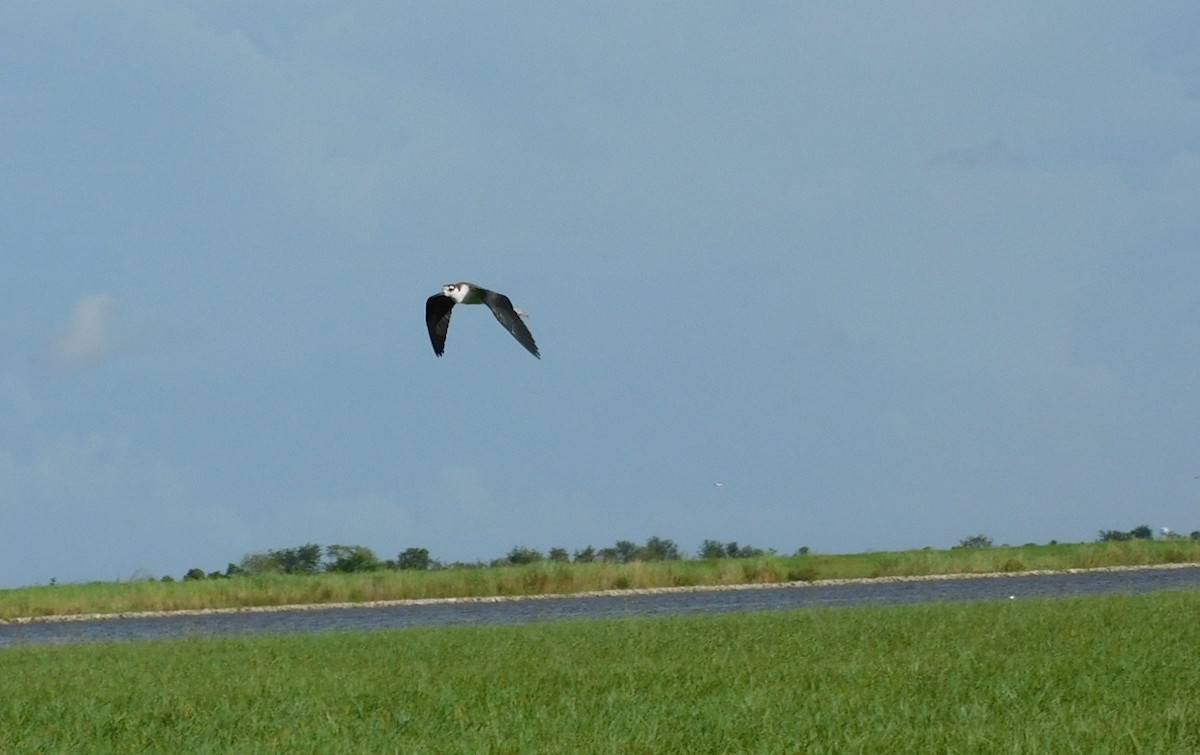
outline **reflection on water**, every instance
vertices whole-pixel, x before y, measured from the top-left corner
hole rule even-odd
[[[569,620],[775,610],[814,607],[872,605],[1042,597],[1061,597],[1200,588],[1200,566],[1177,568],[922,581],[878,582],[813,586],[798,586],[671,593],[392,606],[383,608],[352,608],[178,616],[0,625],[0,648],[20,645],[172,639],[193,636],[226,636],[381,630],[413,627],[509,624]]]

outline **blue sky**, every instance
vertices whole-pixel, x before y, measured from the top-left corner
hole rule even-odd
[[[416,545],[445,560],[493,559],[517,545],[574,549],[660,535],[693,552],[705,538],[821,553],[952,545],[981,532],[998,543],[1092,540],[1100,529],[1200,528],[1200,51],[1200,8],[1184,2],[1085,6],[1075,3],[177,3],[5,4],[0,23],[0,587],[222,568],[245,554],[313,542],[369,545],[385,558]],[[544,359],[534,360],[480,307],[456,313],[445,358],[434,358],[423,324],[423,299],[459,279],[501,290],[527,311]]]

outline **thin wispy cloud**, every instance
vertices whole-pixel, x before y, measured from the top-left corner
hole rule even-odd
[[[102,362],[112,356],[118,348],[118,337],[120,304],[116,297],[105,293],[84,295],[76,301],[69,319],[50,346],[48,364],[55,372],[67,372]]]

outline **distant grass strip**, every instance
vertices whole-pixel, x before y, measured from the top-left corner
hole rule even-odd
[[[0,590],[0,620],[34,616],[161,611],[437,598],[555,594],[664,587],[727,585],[942,574],[983,573],[1200,562],[1200,541],[1187,540],[1141,541],[943,550],[924,550],[843,555],[768,556],[743,559],[687,560],[621,564],[541,562],[524,566],[459,568],[431,571],[381,571],[365,573],[300,576],[280,574],[180,582],[87,583]]]
[[[306,753],[534,752],[713,753],[995,752],[1178,753],[1200,751],[1200,666],[1193,658],[1200,641],[1200,591],[1133,596],[846,609],[284,637],[212,638],[150,643],[0,649],[0,724],[6,752],[173,753],[273,752]]]

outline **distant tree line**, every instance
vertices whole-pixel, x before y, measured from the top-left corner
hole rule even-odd
[[[1155,537],[1152,528],[1147,525],[1141,525],[1128,531],[1112,530],[1101,530],[1096,541],[1100,542],[1118,542],[1136,540],[1151,540]],[[1162,528],[1163,538],[1169,540],[1186,538],[1182,534],[1174,532],[1168,528]],[[1190,532],[1186,539],[1200,540],[1200,530]]]
[[[545,552],[522,545],[513,547],[505,556],[488,561],[447,563],[433,558],[426,548],[410,547],[402,551],[393,559],[381,559],[369,547],[356,545],[321,545],[310,543],[291,548],[248,554],[238,563],[229,563],[225,570],[207,572],[198,568],[191,569],[183,576],[184,580],[214,579],[274,573],[309,575],[324,573],[349,573],[385,570],[428,570],[523,565],[544,561],[563,563],[626,563],[683,560],[689,558],[673,540],[653,536],[640,545],[630,540],[618,540],[613,546],[601,548],[590,546],[572,552],[557,546]],[[773,549],[763,549],[737,543],[705,539],[693,556],[698,559],[742,559],[777,554]],[[1146,524],[1127,531],[1105,529],[1099,532],[1097,542],[1114,542],[1154,539],[1154,531]],[[979,534],[962,539],[954,548],[992,548],[994,543],[987,535]],[[1164,539],[1181,539],[1185,536],[1163,528]],[[1188,538],[1200,541],[1200,531],[1192,531]],[[810,549],[801,546],[794,555],[806,555]],[[168,575],[163,581],[173,581]]]
[[[1153,530],[1147,525],[1141,525],[1128,531],[1110,530],[1101,530],[1096,541],[1101,542],[1118,542],[1134,540],[1151,540],[1154,536]]]
[[[1128,531],[1121,529],[1103,529],[1096,539],[1097,543],[1123,543],[1128,540],[1154,540],[1154,531],[1149,525],[1140,525]],[[960,540],[955,549],[962,547],[966,549],[982,549],[982,547],[992,547],[991,539],[987,535],[979,534]],[[1184,535],[1174,532],[1164,526],[1163,535],[1164,540],[1184,540]],[[1200,540],[1200,531],[1196,531],[1186,537],[1191,540]],[[1058,540],[1051,540],[1049,545],[1058,545]]]
[[[1119,542],[1137,540],[1153,540],[1155,537],[1153,529],[1147,525],[1140,525],[1127,531],[1117,530],[1101,530],[1098,535],[1097,542]],[[988,548],[993,547],[993,541],[987,535],[979,534],[962,539],[955,548]],[[1162,528],[1163,539],[1185,539],[1182,534],[1176,533],[1167,528]],[[1200,531],[1193,531],[1186,538],[1194,540],[1200,540]],[[1058,542],[1051,540],[1049,544],[1054,545]]]
[[[275,573],[309,575],[324,573],[349,573],[385,570],[429,570],[472,567],[524,565],[544,561],[566,563],[623,563],[682,560],[688,558],[673,540],[652,536],[642,545],[628,540],[619,540],[612,547],[597,548],[590,546],[570,553],[564,548],[556,547],[544,552],[525,546],[514,546],[505,557],[472,563],[446,563],[433,558],[426,548],[410,547],[399,553],[395,559],[380,559],[370,547],[355,545],[320,545],[310,542],[300,546],[244,555],[239,563],[229,563],[224,571],[205,571],[199,568],[192,568],[183,576],[183,580],[215,579]],[[731,541],[704,540],[695,556],[700,559],[751,558],[776,553]],[[807,554],[808,547],[796,550],[797,555]]]

